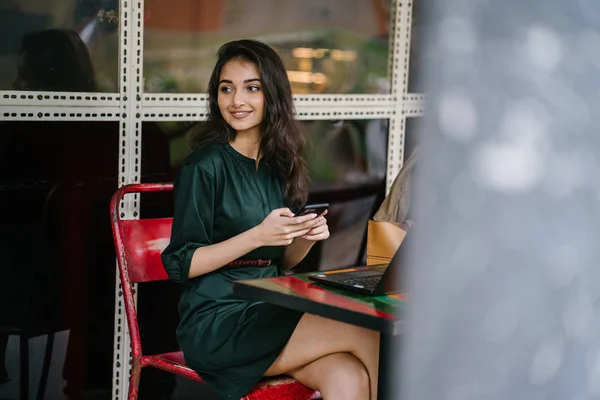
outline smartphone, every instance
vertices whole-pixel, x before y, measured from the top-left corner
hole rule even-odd
[[[327,203],[320,203],[318,204],[308,204],[303,207],[302,208],[298,213],[297,215],[299,216],[308,214],[313,213],[315,213],[320,216],[321,215],[329,208],[329,204]]]

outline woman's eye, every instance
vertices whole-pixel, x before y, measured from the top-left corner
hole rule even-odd
[[[222,86],[220,90],[225,93],[231,92],[232,90],[231,88],[226,86]]]
[[[253,85],[252,85],[248,87],[248,90],[252,92],[259,91],[260,89],[260,87]]]

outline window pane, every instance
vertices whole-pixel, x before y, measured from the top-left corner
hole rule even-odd
[[[367,224],[368,220],[382,201],[385,193],[385,179],[387,155],[388,120],[364,120],[330,121],[320,120],[318,121],[303,121],[309,133],[309,148],[307,156],[312,183],[309,198],[309,202],[326,202],[331,204],[327,217],[331,233],[330,238],[318,246],[295,270],[301,271],[318,270],[326,270],[354,265],[363,261]]]
[[[145,91],[182,93],[205,92],[219,46],[229,41],[244,38],[256,38],[274,47],[284,61],[295,93],[389,93],[388,58],[390,0],[285,0],[255,0],[251,2],[239,0],[145,0],[146,15],[144,59]]]
[[[0,90],[29,90],[107,92],[116,92],[118,88],[118,27],[119,13],[118,0],[11,0],[0,2],[0,32],[2,36],[0,43]]]
[[[431,48],[428,55],[427,50],[423,45],[425,38],[431,31],[432,25],[427,23],[427,14],[422,8],[422,0],[413,1],[411,36],[410,54],[408,91],[410,93],[425,93],[424,80],[426,71],[425,70],[430,63],[431,57]]]
[[[46,333],[56,333],[50,371],[45,395],[47,399],[83,398],[86,391],[94,390],[100,398],[109,398],[112,378],[113,321],[115,255],[108,212],[110,199],[117,187],[119,130],[117,122],[1,122],[0,127],[0,207],[3,215],[0,230],[0,330],[10,327],[23,329],[26,323],[44,334],[29,340],[30,393],[36,393],[46,344]],[[19,337],[14,329],[11,336],[0,336],[0,378],[7,375],[11,380],[0,387],[1,398],[19,399]],[[22,306],[28,296],[31,309],[26,315]]]

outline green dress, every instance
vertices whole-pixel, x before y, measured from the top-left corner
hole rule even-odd
[[[232,283],[237,280],[279,276],[284,274],[279,266],[284,251],[284,247],[261,247],[247,254],[241,259],[273,259],[273,263],[267,267],[224,267],[205,275],[187,280],[192,256],[196,248],[221,242],[260,224],[273,209],[284,207],[284,188],[276,173],[261,161],[256,169],[256,161],[241,154],[228,144],[207,144],[195,150],[183,164],[174,184],[175,205],[171,242],[162,254],[163,264],[171,279],[185,285],[179,304],[180,322],[177,331],[178,342],[188,364],[216,391],[227,398],[240,399],[259,381],[284,348],[303,313],[260,302],[239,298],[232,293]]]

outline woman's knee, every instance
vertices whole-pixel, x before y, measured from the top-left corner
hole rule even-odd
[[[367,329],[309,314],[305,314],[302,318],[284,349],[264,375],[271,376],[286,373],[307,365],[326,356],[339,353],[350,353],[359,358],[371,371],[379,353],[379,333]]]
[[[321,392],[325,398],[352,400],[350,399],[369,399],[370,395],[370,384],[369,375],[366,368],[358,358],[348,353],[343,353],[344,357],[338,358],[339,362],[324,374]]]

